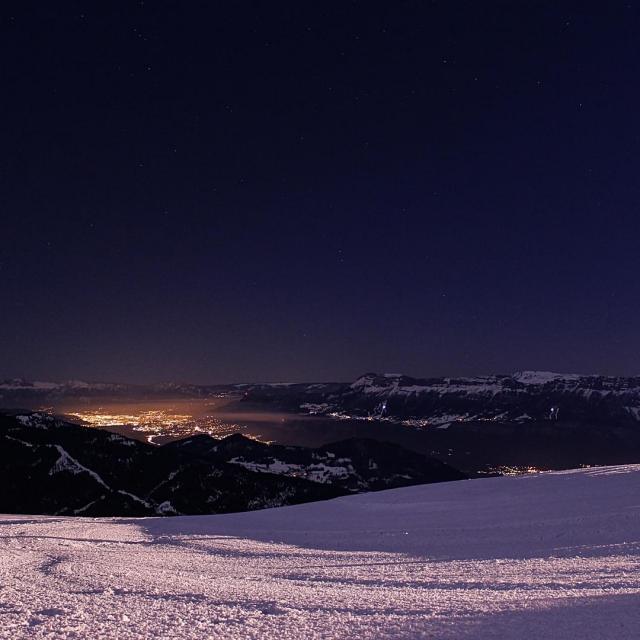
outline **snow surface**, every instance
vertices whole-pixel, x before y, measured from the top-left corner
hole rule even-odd
[[[298,639],[302,638],[569,639],[634,639],[640,637],[640,465],[425,485],[346,497],[330,501],[248,513],[194,517],[123,519],[0,516],[0,638],[205,638]]]

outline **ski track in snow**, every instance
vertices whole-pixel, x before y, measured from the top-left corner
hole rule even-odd
[[[410,487],[285,508],[216,516],[134,519],[103,519],[0,515],[0,638],[166,638],[297,639],[303,638],[568,639],[640,639],[640,465],[636,465]]]

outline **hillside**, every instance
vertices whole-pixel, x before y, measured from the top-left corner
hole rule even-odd
[[[398,447],[367,440],[352,440],[336,443],[319,451],[300,448],[271,446],[238,436],[217,440],[205,435],[157,447],[102,430],[74,425],[45,414],[34,413],[23,415],[0,415],[0,512],[96,516],[138,516],[219,513],[265,508],[331,498],[351,492],[461,479],[466,477],[442,462]]]
[[[178,450],[156,447],[101,430],[73,425],[48,415],[36,413],[16,416],[0,415],[0,483],[3,488],[0,498],[0,511],[15,513],[23,512],[62,515],[106,516],[115,515],[138,516],[219,513],[263,508],[329,498],[346,493],[333,485],[316,483],[299,478],[253,473],[237,465],[203,459]]]
[[[426,483],[450,481],[465,479],[465,475],[441,461],[403,448],[395,444],[368,439],[353,438],[316,448],[286,446],[265,443],[236,434],[220,440],[214,439],[207,435],[194,436],[165,445],[166,449],[187,453],[216,464],[223,462],[242,467],[253,472],[298,477],[324,484],[330,484],[353,492],[379,490]]]

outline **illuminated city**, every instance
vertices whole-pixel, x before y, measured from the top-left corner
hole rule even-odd
[[[182,438],[198,433],[204,433],[218,438],[246,430],[245,426],[236,422],[230,422],[205,412],[200,405],[187,406],[183,403],[159,408],[150,408],[146,405],[115,405],[65,412],[64,416],[71,420],[87,426],[110,429],[123,432],[152,444],[158,444]],[[191,408],[191,413],[185,411]]]

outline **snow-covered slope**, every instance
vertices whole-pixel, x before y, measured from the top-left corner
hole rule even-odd
[[[352,492],[386,489],[425,483],[466,479],[465,475],[436,459],[428,457],[387,442],[380,442],[370,439],[357,439],[353,438],[314,449],[265,443],[236,434],[220,440],[202,434],[165,445],[165,449],[189,453],[214,464],[229,463],[257,473],[265,473],[306,479],[321,484],[330,484]]]
[[[136,441],[105,431],[71,424],[47,414],[4,415],[0,412],[0,510],[9,513],[32,513],[60,515],[107,516],[135,516],[220,513],[286,505],[344,495],[348,490],[333,485],[311,482],[302,478],[264,473],[259,475],[216,457],[200,455],[197,448],[157,447]],[[448,467],[441,474],[426,481],[456,479]],[[426,480],[418,473],[396,487]],[[222,443],[206,436],[211,443]]]
[[[0,638],[276,638],[280,640],[304,638],[571,639],[634,639],[640,636],[640,465],[636,465],[411,487],[250,513],[165,519],[115,520],[6,516],[0,519]]]

